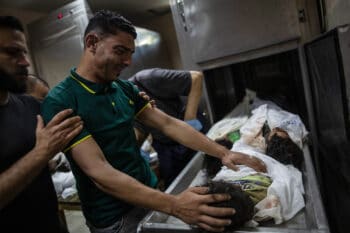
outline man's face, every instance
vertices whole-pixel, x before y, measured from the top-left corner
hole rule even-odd
[[[131,64],[132,55],[135,49],[134,38],[129,34],[120,30],[115,36],[111,34],[104,37],[100,39],[97,43],[94,62],[98,71],[98,75],[101,82],[110,82],[116,80],[120,74],[122,70]]]
[[[26,80],[28,73],[28,69],[29,63],[27,59],[27,49],[25,37],[23,33],[17,30],[2,28],[0,28],[0,90],[15,92],[24,92],[26,85]]]

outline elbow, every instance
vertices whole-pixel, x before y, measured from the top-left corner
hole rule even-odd
[[[191,76],[192,80],[192,83],[195,84],[202,84],[204,78],[204,74],[202,72],[198,71],[190,71]]]
[[[82,169],[84,172],[89,178],[96,186],[104,191],[107,189],[108,189],[108,178],[113,176],[113,172],[106,162],[102,162],[101,164],[96,164],[96,166],[83,169]]]
[[[196,93],[201,94],[202,90],[202,84],[204,77],[203,73],[198,71],[191,71],[191,77],[192,81],[191,83],[192,87],[191,88],[191,92],[192,92]]]

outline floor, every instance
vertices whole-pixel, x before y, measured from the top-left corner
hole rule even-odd
[[[65,210],[65,214],[68,227],[70,233],[89,233],[88,227],[87,227],[85,223],[85,219],[81,211],[69,211]]]

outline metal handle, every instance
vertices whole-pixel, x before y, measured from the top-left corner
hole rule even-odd
[[[176,0],[177,10],[178,8],[178,13],[181,19],[183,27],[186,32],[188,31],[185,15],[184,8],[184,1],[182,0]]]

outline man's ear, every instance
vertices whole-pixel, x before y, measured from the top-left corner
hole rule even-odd
[[[88,34],[87,36],[86,34],[85,41],[86,49],[87,49],[93,53],[97,52],[96,51],[97,46],[98,38],[95,34]]]

